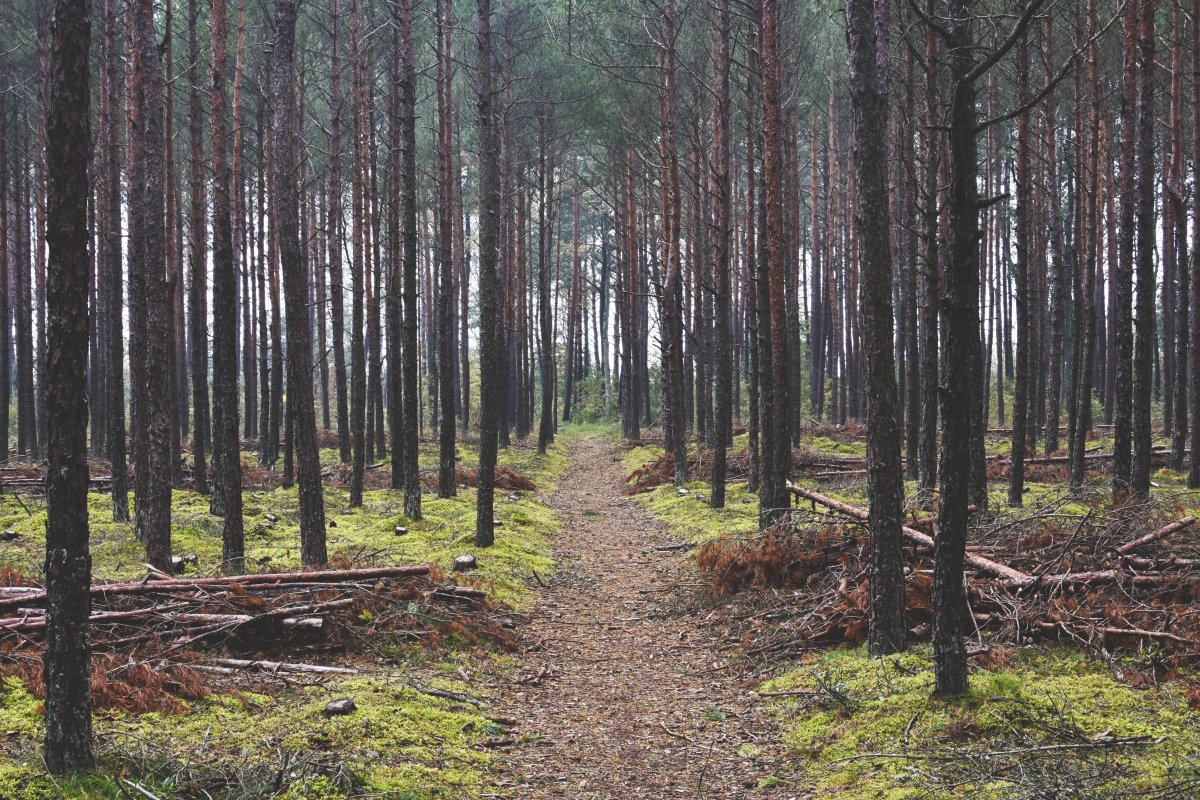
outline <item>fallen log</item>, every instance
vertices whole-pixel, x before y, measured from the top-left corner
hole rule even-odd
[[[1059,456],[1028,456],[1023,459],[1025,465],[1040,465],[1064,463],[1068,463],[1070,456],[1063,455]],[[1101,452],[1097,453],[1085,453],[1084,457],[1085,461],[1104,461],[1114,459],[1114,454],[1110,452]],[[1170,453],[1165,446],[1159,445],[1153,448],[1151,457],[1164,457]],[[1011,457],[989,459],[989,463],[1000,464],[1011,464]]]
[[[255,670],[271,673],[285,672],[292,673],[355,675],[359,673],[359,669],[310,664],[225,658],[212,659],[212,664],[221,667],[242,670]]]
[[[815,492],[788,482],[786,487],[794,495],[825,506],[864,523],[869,521],[869,512],[862,509]],[[978,555],[967,552],[965,562],[980,572],[1013,581],[1024,581],[1033,577],[1028,574]],[[906,526],[901,526],[902,533],[909,540],[923,547],[934,548],[934,539],[922,532]]]
[[[1167,537],[1178,531],[1188,527],[1194,523],[1196,518],[1190,515],[1171,523],[1124,544],[1116,548],[1116,552],[1121,555],[1125,555],[1142,546]]]
[[[147,580],[143,581],[93,584],[90,592],[93,598],[106,598],[114,596],[185,592],[199,589],[237,586],[249,590],[272,589],[281,584],[301,584],[354,581],[426,576],[432,571],[429,564],[409,566],[285,573],[259,573],[247,575],[211,578]],[[40,589],[17,597],[0,598],[0,611],[29,604],[44,604],[46,597],[45,590]]]
[[[1158,586],[1176,578],[1160,573],[1149,573],[1129,574],[1117,569],[1106,569],[1069,573],[1030,575],[1023,578],[1008,578],[1003,583],[1009,588],[1017,589],[1109,584],[1127,582],[1134,586]]]

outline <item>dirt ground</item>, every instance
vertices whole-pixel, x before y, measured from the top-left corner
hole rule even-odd
[[[788,788],[759,788],[766,778],[787,778],[775,731],[720,653],[719,633],[700,605],[678,595],[692,578],[686,551],[653,549],[678,543],[662,524],[621,491],[624,475],[608,441],[590,438],[572,442],[570,471],[548,502],[561,514],[564,526],[555,543],[560,570],[543,590],[524,633],[525,656],[501,702],[501,711],[517,721],[521,743],[502,754],[503,783],[521,798],[716,798],[793,797]]]

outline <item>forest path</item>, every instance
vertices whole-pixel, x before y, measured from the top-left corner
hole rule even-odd
[[[718,632],[675,586],[679,577],[687,581],[692,569],[685,552],[652,549],[678,542],[632,498],[622,495],[625,474],[609,440],[582,437],[570,442],[570,470],[548,502],[562,517],[563,527],[555,542],[559,570],[540,595],[523,635],[526,653],[501,702],[501,711],[517,720],[522,742],[499,756],[505,783],[516,797],[621,800],[628,798],[721,798],[790,797],[787,790],[758,789],[759,782],[783,770],[775,727],[761,716],[747,688],[738,686],[719,650]]]

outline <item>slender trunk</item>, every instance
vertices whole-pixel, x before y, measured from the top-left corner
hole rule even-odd
[[[345,345],[342,255],[344,239],[341,170],[341,120],[342,108],[339,0],[330,0],[331,50],[329,160],[328,229],[330,306],[332,322],[332,342],[340,461],[346,465],[352,460],[349,424],[350,417],[347,404],[347,372],[345,360]]]
[[[872,652],[887,653],[905,649],[905,588],[901,530],[903,490],[893,348],[892,268],[889,250],[889,203],[887,181],[887,110],[884,92],[886,76],[877,73],[878,42],[875,24],[875,0],[847,0],[846,11],[852,112],[853,150],[858,198],[856,221],[863,263],[861,299],[867,360],[868,432],[868,492],[870,511],[871,566],[871,608],[869,642]]]
[[[403,420],[404,502],[405,514],[411,519],[421,519],[421,491],[418,461],[418,429],[420,421],[418,375],[417,294],[417,238],[415,140],[416,73],[412,38],[413,20],[413,0],[399,0],[399,23],[401,74],[401,183],[401,202],[403,309],[402,355],[403,361]]]
[[[760,317],[761,337],[770,344],[764,351],[762,370],[771,376],[762,389],[771,394],[770,408],[764,403],[762,414],[763,420],[773,420],[773,435],[765,445],[772,451],[769,462],[765,460],[760,488],[760,527],[768,527],[780,521],[790,505],[790,496],[785,486],[791,470],[791,446],[790,421],[785,411],[789,408],[787,370],[788,366],[782,230],[782,153],[780,139],[781,96],[780,77],[780,57],[777,24],[778,7],[775,0],[762,0],[760,7],[760,29],[762,61],[763,153],[763,206],[762,219],[765,226],[765,247],[764,268],[760,274],[760,291],[767,296],[760,303],[760,312],[766,310],[766,317]]]
[[[147,561],[156,568],[168,572],[171,568],[171,430],[169,387],[162,377],[168,373],[170,289],[166,273],[164,217],[164,166],[163,89],[159,44],[154,25],[154,5],[152,0],[137,0],[133,8],[136,57],[135,70],[141,101],[134,151],[141,164],[141,207],[136,228],[131,227],[130,236],[141,243],[137,269],[143,314],[134,317],[134,324],[141,327],[141,347],[132,351],[141,363],[137,385],[141,411],[136,416],[134,425],[140,429],[141,446],[135,450],[135,474],[137,478],[137,528],[147,550]]]
[[[727,449],[732,439],[732,384],[731,313],[734,207],[731,176],[732,144],[730,101],[730,74],[732,61],[730,0],[721,0],[717,38],[717,91],[714,114],[716,126],[714,154],[716,199],[716,249],[714,311],[715,342],[716,428],[710,440],[713,455],[711,505],[715,508],[724,508],[726,491]]]
[[[440,416],[439,423],[439,451],[438,496],[444,498],[456,496],[456,414],[454,324],[454,310],[457,300],[454,281],[453,239],[454,229],[452,106],[451,84],[452,78],[451,0],[438,0],[437,17],[438,195],[438,231],[437,252],[439,283],[437,306],[438,383]]]
[[[202,495],[209,492],[206,457],[209,435],[208,316],[207,243],[206,197],[203,164],[202,97],[197,31],[199,11],[196,0],[189,0],[188,39],[190,70],[189,126],[190,148],[190,269],[191,355],[193,416],[192,447],[194,489]]]
[[[476,0],[477,92],[479,158],[480,278],[480,373],[481,377],[480,456],[477,496],[476,546],[487,547],[494,543],[494,473],[497,453],[498,391],[499,352],[497,346],[497,279],[496,266],[499,183],[492,82],[493,59],[491,37],[491,0]]]
[[[227,4],[225,0],[212,0],[212,70],[210,126],[213,178],[213,425],[215,461],[223,503],[222,561],[225,571],[234,574],[242,572],[245,566],[244,529],[242,514],[242,483],[238,413],[236,335],[237,319],[237,275],[233,255],[232,214],[226,132]]]
[[[285,292],[288,335],[288,396],[289,426],[293,431],[298,465],[301,561],[307,568],[326,563],[325,513],[312,384],[312,352],[310,322],[307,304],[307,275],[300,239],[299,201],[295,173],[297,160],[293,149],[296,127],[294,92],[294,52],[296,19],[299,0],[276,0],[275,37],[273,49],[274,138],[275,142],[273,173],[278,216],[279,243]]]
[[[1138,42],[1139,52],[1138,165],[1137,248],[1133,399],[1133,465],[1131,481],[1133,492],[1139,498],[1149,498],[1152,448],[1151,405],[1155,343],[1155,280],[1154,259],[1156,243],[1154,186],[1155,40],[1155,12],[1157,5],[1154,0],[1139,0],[1140,13]]]

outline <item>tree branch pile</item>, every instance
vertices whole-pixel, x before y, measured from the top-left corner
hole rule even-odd
[[[167,672],[176,667],[226,675],[231,668],[226,655],[271,654],[283,667],[278,671],[324,674],[337,668],[303,663],[319,652],[322,663],[343,649],[356,649],[380,636],[434,645],[446,633],[509,642],[504,618],[479,587],[447,582],[432,565],[297,572],[263,573],[240,576],[178,579],[152,574],[143,580],[92,584],[91,644],[100,664],[160,664]],[[44,589],[30,585],[0,588],[0,673],[31,677],[40,663],[46,625]],[[164,699],[154,707],[171,707],[170,687],[139,673],[129,678],[137,683],[138,702],[113,704],[143,711],[147,693]],[[188,680],[168,681],[188,697]]]
[[[1200,595],[1200,542],[1194,534],[1196,518],[1179,514],[1167,501],[1109,511],[1092,510],[1077,515],[1079,496],[1065,493],[1055,499],[1011,515],[975,517],[967,557],[968,607],[962,610],[975,621],[977,646],[1050,639],[1067,640],[1106,652],[1155,646],[1170,656],[1189,657],[1200,654],[1200,617],[1193,606]],[[732,620],[744,636],[737,644],[752,655],[780,656],[839,641],[861,642],[866,634],[869,609],[866,510],[792,483],[788,488],[803,508],[794,509],[792,523],[748,540],[719,540],[702,547],[697,556],[711,591],[725,595],[749,588],[765,590]],[[908,621],[915,639],[929,635],[933,538],[921,528],[932,531],[937,519],[925,517],[905,526]]]

